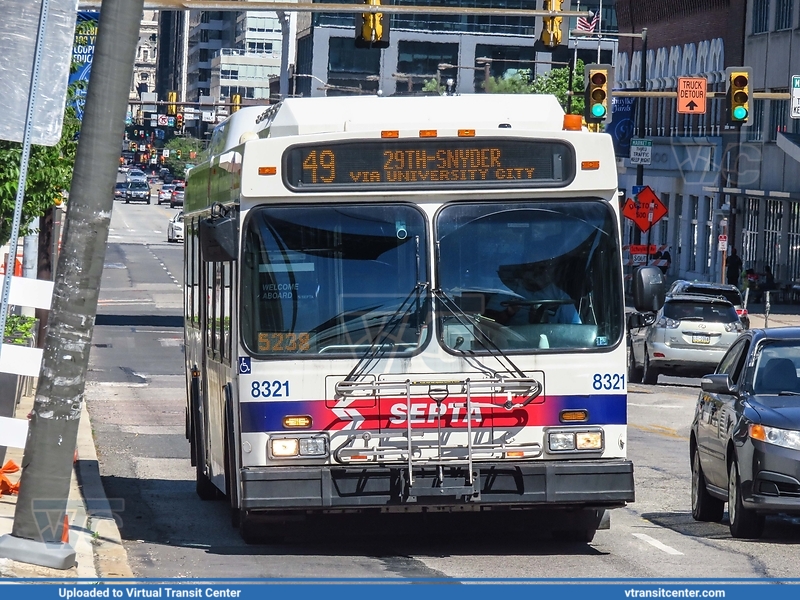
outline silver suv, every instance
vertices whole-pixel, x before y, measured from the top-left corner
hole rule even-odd
[[[687,376],[700,376],[713,372],[723,355],[744,329],[733,304],[722,298],[689,294],[667,296],[664,304],[657,313],[632,313],[628,319],[629,342],[628,373],[629,382],[655,384],[660,374]]]
[[[749,329],[750,323],[748,313],[743,304],[743,299],[740,291],[735,285],[708,282],[681,280],[676,280],[667,291],[667,295],[684,294],[695,294],[718,297],[723,297],[733,304],[745,329]]]

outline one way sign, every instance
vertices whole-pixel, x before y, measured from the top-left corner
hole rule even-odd
[[[680,114],[706,114],[707,80],[701,77],[694,78],[682,77],[678,78],[677,95],[677,112]]]

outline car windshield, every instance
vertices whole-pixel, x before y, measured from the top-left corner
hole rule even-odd
[[[726,302],[699,302],[688,300],[674,300],[664,303],[664,317],[678,321],[684,320],[701,321],[711,323],[729,323],[737,321],[739,318],[734,307],[730,304]]]
[[[129,172],[129,176],[132,177],[145,177],[145,173],[141,171],[132,170],[130,171]]]
[[[116,189],[125,189],[126,185],[124,182],[117,182],[115,188]]]
[[[741,306],[743,302],[739,291],[731,289],[717,289],[704,287],[690,286],[685,291],[686,293],[717,297],[723,297],[732,304]]]
[[[148,183],[144,182],[131,182],[129,185],[129,189],[134,190],[145,190],[149,189]]]
[[[325,354],[354,357],[361,356],[376,342],[387,355],[407,355],[416,351],[427,338],[425,303],[419,283],[428,281],[426,266],[427,243],[425,217],[416,207],[403,204],[352,205],[286,207],[263,207],[251,211],[243,231],[241,326],[242,340],[251,353],[260,356]]]
[[[797,375],[797,367],[800,363],[800,340],[788,340],[786,341],[769,341],[762,344],[755,354],[753,393],[758,394],[782,394],[789,395],[800,394],[800,380]]]
[[[437,241],[439,252],[438,286],[464,313],[473,315],[470,327],[465,326],[463,315],[440,313],[439,334],[445,346],[455,351],[490,352],[478,342],[488,336],[499,349],[529,351],[543,348],[593,349],[616,345],[623,332],[622,290],[615,219],[609,203],[599,200],[586,199],[568,202],[524,201],[511,204],[483,203],[450,204],[440,211],[437,220]]]

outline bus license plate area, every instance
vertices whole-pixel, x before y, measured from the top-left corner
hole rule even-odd
[[[692,344],[710,344],[711,338],[710,340],[710,335],[706,334],[692,334]]]

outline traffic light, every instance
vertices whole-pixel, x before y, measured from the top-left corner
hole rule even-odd
[[[561,32],[562,20],[562,16],[547,16],[543,18],[543,25],[540,38],[544,45],[552,48],[561,44],[562,36]],[[548,11],[562,11],[563,0],[544,0],[543,10]]]
[[[176,125],[175,127],[176,131],[182,131],[184,126],[184,116],[182,113],[178,113],[175,118],[176,118]]]
[[[232,105],[230,109],[231,113],[238,111],[241,107],[241,94],[233,94],[231,97],[231,103]]]
[[[168,91],[168,96],[167,115],[177,115],[177,91]]]
[[[751,92],[750,87],[750,81],[752,77],[752,69],[749,67],[727,67],[726,72],[727,87],[726,94],[726,117],[727,123],[733,125],[737,124],[742,125],[747,125],[749,121]]]
[[[175,152],[177,158],[180,159],[182,156],[182,151],[179,149],[178,148]]]
[[[612,116],[612,103],[611,99],[613,84],[612,66],[607,64],[586,64],[584,74],[586,87],[585,96],[585,111],[584,118],[588,124],[610,123]]]
[[[356,19],[356,31],[355,46],[358,48],[387,48],[389,45],[389,21],[384,19],[384,13],[361,13]],[[371,6],[381,6],[381,0],[363,0],[364,4]]]

